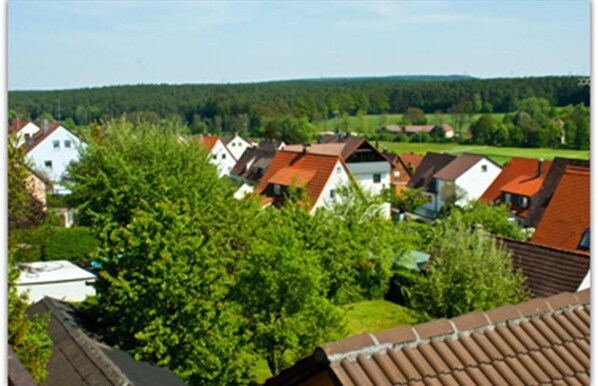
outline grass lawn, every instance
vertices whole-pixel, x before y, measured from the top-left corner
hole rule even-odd
[[[346,337],[368,332],[372,333],[406,324],[416,324],[423,321],[422,316],[415,311],[384,300],[375,300],[373,301],[363,301],[342,306],[341,309],[344,314],[347,325]],[[264,384],[265,380],[272,376],[265,360],[259,358],[252,371],[253,378],[260,384]]]
[[[456,124],[452,115],[450,114],[441,114],[437,115],[433,114],[426,114],[428,124],[446,123],[452,126],[456,131],[458,125]],[[338,122],[342,119],[339,117],[317,122],[316,125],[321,131],[333,131]],[[377,129],[381,126],[382,120],[381,115],[364,115],[363,119],[371,130]],[[386,114],[386,125],[397,124],[401,123],[402,121],[403,114]],[[361,125],[359,117],[353,116],[347,117],[351,131],[357,131]],[[505,114],[503,113],[497,113],[493,114],[489,114],[498,122],[501,122]],[[482,114],[477,114],[472,117],[471,122],[478,119]],[[464,125],[468,126],[469,124]]]
[[[435,152],[445,152],[451,154],[458,155],[464,153],[482,154],[489,157],[502,166],[514,156],[537,159],[551,160],[556,157],[561,157],[579,159],[589,159],[590,152],[586,150],[552,149],[553,148],[522,148],[500,147],[477,145],[463,145],[456,143],[416,143],[394,142],[379,142],[379,149],[385,149],[399,153],[412,152],[422,154],[430,151]]]

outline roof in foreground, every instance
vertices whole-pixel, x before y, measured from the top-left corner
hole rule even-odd
[[[136,361],[127,353],[104,344],[83,321],[84,315],[76,308],[70,304],[46,297],[33,305],[26,311],[30,314],[43,314],[50,311],[50,321],[47,329],[53,342],[52,352],[48,365],[48,376],[44,384],[45,386],[82,385],[103,385],[156,386],[185,386],[184,382],[173,374],[169,369],[156,366],[147,362]]]
[[[322,385],[440,385],[590,385],[590,293],[589,289],[575,293],[564,293],[548,298],[539,298],[517,305],[507,305],[484,312],[478,311],[448,320],[444,319],[414,326],[405,326],[372,334],[363,334],[318,347],[312,356],[306,358],[267,381],[266,385],[294,385],[305,384],[309,381]]]

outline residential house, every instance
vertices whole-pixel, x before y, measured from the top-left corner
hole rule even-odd
[[[95,275],[81,268],[66,260],[57,260],[55,261],[49,261],[25,263],[20,266],[20,275],[16,282],[16,287],[19,294],[27,293],[31,302],[36,302],[47,296],[67,301],[76,302],[84,301],[86,297],[95,295],[95,289],[91,285],[96,279]]]
[[[463,206],[470,201],[479,199],[486,189],[500,173],[501,167],[490,159],[482,155],[470,154],[462,154],[435,174],[433,177],[436,182],[437,202],[440,208],[445,204],[443,196],[444,189],[457,189],[462,194],[454,204]]]
[[[501,172],[485,191],[479,199],[483,202],[489,203],[496,202],[505,203],[509,205],[510,209],[520,223],[522,224],[529,212],[529,208],[535,200],[543,184],[552,163],[548,161],[516,157],[513,157],[503,168]]]
[[[32,137],[40,131],[40,127],[36,125],[31,121],[27,119],[23,120],[16,118],[10,122],[8,129],[9,134],[14,132],[17,136],[18,140],[17,144],[20,146],[26,143],[29,143]]]
[[[194,138],[195,140],[199,139],[202,145],[209,153],[209,162],[217,167],[219,177],[229,174],[232,169],[235,165],[236,161],[232,154],[220,139],[218,136],[200,136]]]
[[[412,152],[408,153],[404,153],[400,154],[400,157],[403,162],[411,172],[411,174],[414,174],[424,157],[424,155],[420,154],[415,154]]]
[[[426,133],[432,137],[441,138],[452,138],[455,136],[455,132],[453,128],[448,124],[442,124],[440,125],[407,125],[403,126],[397,125],[388,125],[384,128],[389,132],[398,134],[399,133],[404,133],[408,135],[413,135],[419,133]]]
[[[187,385],[167,368],[157,366],[148,362],[137,361],[126,352],[107,345],[88,323],[89,317],[78,308],[71,304],[47,297],[27,308],[27,314],[36,316],[49,315],[47,330],[53,343],[51,355],[47,366],[48,374],[43,386],[64,386],[87,385],[93,386],[108,385],[149,386],[182,386]]]
[[[327,155],[283,150],[277,152],[270,165],[261,179],[255,191],[265,197],[263,201],[264,206],[270,205],[279,206],[283,204],[291,189],[297,189],[304,193],[309,201],[308,203],[310,212],[314,212],[318,208],[323,207],[330,208],[338,201],[337,188],[348,185],[352,180],[351,173],[343,158],[338,155]]]
[[[235,194],[235,198],[239,199],[252,192],[266,172],[272,161],[276,153],[276,150],[266,150],[255,147],[251,147],[246,149],[231,171],[231,177],[234,179],[240,180],[241,185]]]
[[[435,217],[440,210],[440,206],[438,200],[438,195],[437,186],[434,175],[458,157],[449,154],[429,152],[425,155],[415,173],[411,178],[407,185],[407,189],[421,189],[423,194],[428,198],[428,202],[418,209],[417,212],[427,217]]]
[[[45,211],[47,207],[47,201],[46,196],[48,191],[51,190],[52,184],[48,177],[36,170],[27,166],[27,170],[29,174],[25,182],[28,189],[31,194],[41,205],[43,210]]]
[[[544,214],[547,207],[568,166],[581,167],[590,169],[590,164],[589,160],[571,159],[558,157],[553,159],[540,189],[533,199],[530,203],[528,215],[527,215],[523,224],[526,227],[537,227]]]
[[[573,251],[590,251],[590,169],[568,166],[558,185],[554,194],[532,237],[532,242]]]
[[[222,136],[219,138],[229,151],[233,157],[235,161],[239,160],[245,151],[247,149],[251,147],[251,145],[248,141],[244,139],[236,132],[232,135]]]
[[[28,141],[25,142],[27,159],[31,161],[35,169],[48,177],[53,184],[53,193],[60,194],[66,194],[71,193],[64,184],[66,177],[66,168],[71,162],[79,159],[79,149],[87,146],[81,139],[58,123],[44,120],[41,129],[30,137]]]
[[[268,150],[275,151],[282,150],[285,148],[286,144],[282,141],[276,139],[270,138],[265,138],[259,142],[257,147],[260,149],[264,150]]]
[[[498,242],[504,246],[512,255],[513,267],[521,270],[526,279],[525,284],[527,288],[534,297],[544,297],[553,295],[563,292],[574,292],[581,289],[582,285],[590,270],[590,254],[582,251],[573,251],[517,240],[502,237],[498,237]]]
[[[394,187],[397,194],[401,191],[405,189],[407,184],[411,178],[412,174],[411,169],[406,165],[398,154],[390,152],[385,150],[381,153],[391,165],[390,184]]]
[[[305,152],[312,154],[333,155],[341,156],[349,168],[354,178],[360,185],[363,189],[368,191],[373,194],[380,194],[386,188],[390,187],[391,164],[370,142],[362,138],[346,136],[342,142],[327,143],[323,144],[297,145],[287,145],[284,151]]]
[[[374,385],[380,386],[421,385],[590,385],[590,289],[574,293],[567,292],[546,298],[539,298],[516,305],[506,305],[486,311],[475,311],[449,320],[442,319],[412,326],[403,326],[375,333],[365,333],[320,346],[313,353],[266,381],[265,386],[333,385],[339,386]]]

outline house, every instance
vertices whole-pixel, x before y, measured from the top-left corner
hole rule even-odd
[[[34,168],[39,172],[47,176],[49,180],[53,182],[53,193],[58,194],[67,194],[71,192],[63,185],[66,178],[66,168],[71,162],[79,159],[79,149],[87,146],[81,139],[58,123],[44,120],[41,129],[30,137],[24,144],[26,147],[26,158],[32,162]]]
[[[590,251],[590,169],[568,166],[558,185],[554,194],[532,237],[532,242],[573,251]]]
[[[421,154],[415,154],[412,152],[408,153],[404,153],[400,154],[400,157],[404,164],[411,170],[411,174],[415,173],[419,165],[425,156]]]
[[[88,385],[92,386],[109,385],[150,386],[185,386],[184,382],[173,374],[169,369],[157,366],[148,362],[137,361],[126,352],[107,345],[94,331],[87,315],[71,304],[46,297],[26,309],[29,315],[49,315],[49,322],[47,330],[53,343],[52,352],[47,367],[48,373],[44,386],[63,386]]]
[[[275,151],[282,150],[285,148],[286,144],[282,141],[276,139],[270,138],[265,138],[259,142],[257,147],[260,149],[264,150],[268,150]]]
[[[321,207],[330,208],[338,201],[337,188],[348,185],[353,179],[350,171],[343,158],[339,155],[319,154],[283,150],[277,152],[270,165],[261,179],[255,191],[264,196],[263,202],[264,206],[270,205],[279,206],[283,204],[289,191],[293,189],[298,189],[304,193],[309,201],[307,206],[312,214],[316,209]]]
[[[418,209],[417,212],[427,217],[435,217],[440,209],[437,197],[438,193],[434,176],[438,172],[458,157],[449,154],[429,152],[425,155],[415,173],[411,178],[407,185],[407,189],[421,189],[423,194],[428,198],[428,202]]]
[[[28,119],[22,120],[18,118],[14,118],[9,125],[8,130],[9,134],[15,132],[18,138],[17,144],[20,146],[26,143],[29,143],[32,137],[40,131],[40,127],[36,125]]]
[[[235,194],[235,198],[239,199],[249,193],[253,192],[255,187],[264,175],[271,163],[276,153],[276,150],[266,150],[255,147],[251,147],[246,149],[231,171],[231,178],[241,180],[241,185]]]
[[[391,186],[395,187],[395,192],[398,194],[401,190],[406,189],[406,186],[412,175],[411,169],[405,164],[399,155],[385,150],[381,153],[391,165],[390,182]]]
[[[541,220],[550,201],[565,172],[565,169],[569,166],[586,168],[590,169],[590,164],[589,160],[572,159],[557,157],[552,160],[552,161],[545,178],[539,191],[530,202],[529,211],[524,221],[523,226],[536,228]]]
[[[481,202],[491,203],[496,202],[509,204],[510,209],[516,216],[519,222],[523,223],[529,212],[530,205],[534,202],[543,184],[547,174],[547,170],[550,169],[552,163],[548,161],[516,157],[513,157],[503,168],[501,172],[485,191],[480,198]]]
[[[238,161],[246,150],[252,146],[248,141],[244,139],[236,132],[232,135],[222,136],[219,138],[229,151],[233,157],[235,161]]]
[[[433,137],[440,138],[452,138],[455,136],[455,132],[451,125],[445,124],[439,125],[407,125],[403,126],[397,125],[388,125],[384,128],[389,132],[398,134],[399,133],[404,133],[408,135],[413,135],[419,133],[425,133]]]
[[[195,141],[200,140],[201,144],[209,153],[209,162],[217,167],[219,177],[229,174],[236,162],[236,161],[232,154],[220,139],[218,136],[205,136],[201,135],[194,138]]]
[[[362,138],[346,136],[342,142],[332,142],[323,144],[297,145],[287,145],[284,151],[302,152],[306,152],[310,154],[333,155],[341,156],[350,170],[354,178],[360,185],[363,189],[368,191],[373,194],[380,194],[385,188],[389,188],[391,180],[390,175],[391,169],[391,165],[387,159],[368,141]]]
[[[505,247],[507,251],[512,253],[513,268],[521,270],[526,279],[525,285],[534,297],[544,297],[553,295],[563,292],[574,292],[580,289],[590,270],[590,255],[586,252],[571,251],[538,244],[501,237],[497,237],[498,243]]]
[[[73,302],[82,302],[86,297],[95,295],[95,290],[91,285],[96,279],[95,275],[81,268],[66,260],[57,260],[55,261],[45,261],[41,262],[25,263],[21,265],[21,271],[16,283],[18,294],[27,293],[30,301],[36,302],[47,296]]]
[[[28,189],[31,194],[41,205],[44,212],[47,208],[47,201],[46,196],[48,191],[51,190],[52,184],[48,177],[39,172],[34,169],[27,166],[28,176],[26,179],[26,185]]]
[[[403,326],[375,333],[365,333],[320,346],[313,353],[266,381],[265,386],[333,385],[339,386],[374,385],[380,386],[425,385],[590,385],[590,289],[574,293],[566,292],[546,298],[539,298],[516,305],[507,305],[482,312],[476,311],[449,320],[442,319],[412,326]]]
[[[461,154],[455,159],[443,168],[434,174],[432,178],[436,181],[437,201],[440,209],[445,203],[443,197],[443,193],[446,186],[450,185],[462,190],[463,196],[458,199],[455,203],[461,206],[472,200],[477,200],[500,173],[501,169],[499,165],[483,155],[469,154]]]

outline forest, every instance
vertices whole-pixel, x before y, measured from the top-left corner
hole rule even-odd
[[[54,119],[76,126],[88,125],[92,122],[119,117],[125,114],[133,120],[144,120],[156,123],[163,119],[175,119],[186,124],[193,132],[216,133],[238,131],[246,135],[259,137],[267,134],[267,122],[273,118],[288,117],[304,119],[312,123],[335,117],[362,115],[406,113],[409,107],[419,108],[426,113],[510,113],[516,110],[519,102],[531,98],[546,99],[551,106],[589,105],[589,87],[579,87],[579,76],[562,76],[498,79],[481,79],[453,76],[443,77],[417,76],[413,77],[347,78],[312,80],[297,80],[240,84],[168,85],[164,84],[113,86],[97,88],[45,91],[9,91],[9,118]]]

